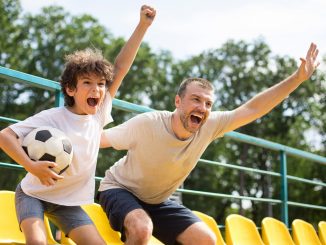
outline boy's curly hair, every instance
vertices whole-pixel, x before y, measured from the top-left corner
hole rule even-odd
[[[77,80],[79,76],[86,74],[95,74],[99,76],[104,76],[106,83],[107,88],[112,81],[113,77],[113,65],[108,61],[104,58],[101,51],[97,49],[86,48],[86,49],[73,52],[75,53],[70,54],[65,57],[65,67],[60,79],[61,89],[64,95],[65,105],[69,106],[69,107],[73,106],[75,102],[73,97],[69,96],[66,92],[66,88],[75,89],[77,85]]]

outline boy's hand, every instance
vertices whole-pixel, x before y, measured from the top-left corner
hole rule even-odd
[[[47,161],[36,161],[31,164],[29,168],[30,169],[25,169],[29,172],[39,178],[40,181],[43,185],[50,186],[55,184],[57,180],[61,179],[65,178],[64,177],[57,174],[53,171],[52,172],[51,168],[56,167],[57,164],[53,162]]]
[[[145,24],[149,26],[151,25],[156,15],[156,10],[150,6],[146,5],[144,5],[141,7],[140,18],[140,22]]]

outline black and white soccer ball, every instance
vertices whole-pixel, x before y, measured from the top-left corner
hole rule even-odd
[[[33,130],[25,136],[22,142],[22,146],[24,150],[31,159],[37,161],[39,160],[55,162],[58,166],[51,169],[58,174],[62,174],[69,166],[71,163],[73,155],[73,148],[70,139],[63,132],[58,129],[50,127],[40,127]]]

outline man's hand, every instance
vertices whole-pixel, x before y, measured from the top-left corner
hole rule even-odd
[[[156,10],[152,7],[147,5],[143,5],[141,8],[140,17],[140,22],[145,24],[149,26],[151,25],[156,15]]]
[[[311,43],[310,47],[306,55],[306,59],[302,58],[300,58],[301,62],[301,64],[296,73],[297,78],[301,81],[304,81],[309,79],[315,70],[319,65],[320,63],[316,61],[318,54],[319,50],[317,49],[317,45],[313,43]]]

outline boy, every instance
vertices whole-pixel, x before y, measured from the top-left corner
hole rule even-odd
[[[79,205],[93,202],[95,184],[94,180],[96,163],[100,141],[100,136],[104,126],[113,120],[110,115],[112,107],[112,99],[115,95],[123,79],[127,73],[134,59],[146,30],[151,24],[157,12],[151,7],[144,5],[141,9],[140,20],[134,32],[119,54],[115,61],[114,67],[103,57],[100,51],[89,49],[78,51],[66,57],[66,64],[60,81],[65,100],[65,107],[55,108],[43,111],[19,123],[12,125],[0,132],[0,146],[10,157],[25,168],[28,172],[16,190],[16,210],[20,226],[25,236],[27,244],[46,244],[46,234],[43,219],[45,212],[53,223],[57,225],[67,235],[78,244],[105,244],[91,220]],[[44,161],[32,161],[23,151],[19,141],[32,130],[41,126],[50,126],[62,130],[71,140],[74,150],[73,160],[69,168],[60,176],[49,169],[56,166],[54,162]]]

